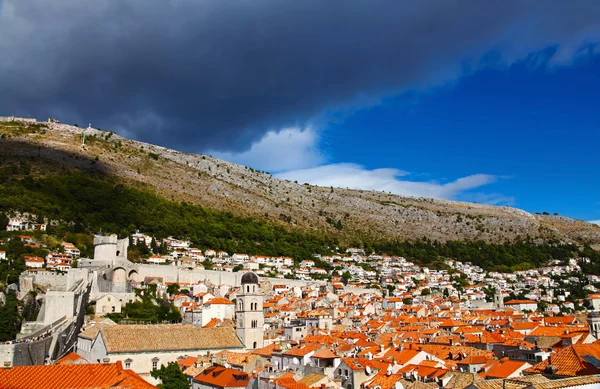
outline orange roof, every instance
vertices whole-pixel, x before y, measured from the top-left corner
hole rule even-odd
[[[317,352],[313,355],[312,354],[311,358],[324,359],[338,358],[338,356],[328,349],[324,349]]]
[[[527,362],[511,360],[506,359],[499,361],[495,364],[488,370],[486,374],[486,378],[508,378],[517,371],[521,368],[527,364]]]
[[[600,359],[600,345],[596,344],[588,344],[584,345],[573,345],[560,350],[551,356],[551,365],[557,368],[556,375],[561,376],[578,376],[585,375],[600,374],[600,366],[598,362]],[[547,366],[550,365],[550,360],[547,359],[523,371],[533,374],[540,374],[545,372]]]
[[[206,301],[205,305],[216,304],[220,304],[233,305],[235,304],[231,301],[225,298],[224,298],[214,297],[216,298],[211,298],[207,303]]]
[[[259,349],[257,349],[251,352],[254,354],[266,357],[271,357],[274,350],[275,351],[280,351],[281,349],[279,345],[275,343],[274,343]]]
[[[80,355],[74,352],[70,352],[70,353],[66,355],[58,360],[56,362],[57,365],[64,364],[70,364],[82,358]]]
[[[471,356],[464,359],[458,362],[458,364],[484,364],[488,362],[489,360],[486,356],[482,355],[479,355],[475,356]]]
[[[186,368],[191,366],[198,361],[198,358],[196,357],[189,356],[186,358],[179,359],[178,358],[177,363],[180,367]]]
[[[514,322],[511,324],[511,328],[515,330],[525,330],[537,328],[539,325],[538,323],[530,322]]]
[[[227,368],[219,365],[213,365],[197,375],[194,379],[195,382],[206,384],[210,386],[223,388],[228,387],[246,387],[249,381],[249,377],[247,373],[239,370]]]
[[[530,337],[539,337],[543,336],[548,337],[561,337],[576,332],[580,333],[584,332],[588,332],[587,328],[560,327],[559,327],[538,327],[527,336]]]
[[[0,387],[4,388],[19,389],[62,389],[66,388],[75,389],[91,388],[106,389],[115,387],[133,389],[151,389],[156,387],[148,383],[133,371],[123,369],[121,362],[111,364],[80,364],[29,366],[19,366],[0,370]]]
[[[533,300],[512,300],[505,302],[504,305],[509,305],[526,304],[537,304],[537,302]]]
[[[323,345],[318,343],[314,344],[306,344],[299,348],[292,348],[284,352],[284,355],[291,356],[304,356],[310,353],[311,352],[315,351],[324,346]]]

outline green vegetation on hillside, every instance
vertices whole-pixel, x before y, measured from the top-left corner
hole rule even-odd
[[[463,262],[470,262],[486,270],[509,271],[525,270],[546,265],[550,260],[559,260],[562,264],[571,258],[587,257],[589,262],[580,264],[584,273],[593,274],[600,274],[600,254],[587,245],[580,249],[575,245],[560,244],[554,240],[543,244],[536,244],[529,240],[520,239],[515,242],[507,242],[503,244],[489,244],[482,241],[469,242],[459,241],[450,241],[443,243],[425,239],[415,242],[392,242],[374,243],[372,247],[375,251],[395,255],[403,256],[424,265],[435,264],[441,258],[457,259]]]
[[[21,320],[18,309],[18,301],[15,292],[11,290],[7,292],[5,303],[0,306],[0,342],[3,342],[15,339],[17,334],[20,330]]]
[[[116,233],[123,237],[138,229],[161,239],[169,236],[186,237],[196,245],[234,253],[241,252],[274,256],[291,256],[297,259],[311,258],[314,253],[328,253],[328,247],[336,247],[336,240],[329,237],[319,237],[289,230],[260,220],[207,209],[200,206],[166,200],[149,191],[127,187],[107,179],[95,178],[82,173],[66,173],[35,178],[28,174],[18,178],[28,171],[28,167],[10,165],[0,168],[0,211],[5,212],[12,210],[28,211],[48,218],[73,222],[72,227],[62,223],[55,233],[62,235],[70,231],[75,233],[90,232]]]
[[[54,228],[52,233],[83,245],[86,253],[91,252],[90,234],[94,232],[116,233],[123,237],[136,230],[144,231],[160,239],[171,236],[189,239],[196,246],[226,251],[230,253],[240,252],[272,256],[289,256],[299,260],[312,258],[314,253],[329,254],[338,244],[337,237],[318,235],[292,230],[254,218],[236,216],[228,212],[215,211],[183,202],[170,201],[147,190],[141,190],[125,186],[103,177],[94,177],[81,173],[65,173],[34,177],[26,163],[0,166],[0,213],[14,210],[27,211],[51,219],[67,221]],[[600,254],[587,246],[581,249],[574,245],[567,245],[551,242],[539,245],[528,239],[522,239],[512,243],[490,244],[481,241],[471,242],[452,241],[444,243],[424,239],[416,242],[400,241],[361,241],[354,245],[366,247],[366,252],[374,252],[403,256],[421,264],[433,267],[442,266],[440,261],[447,257],[480,266],[487,270],[512,271],[542,266],[553,259],[563,262],[574,257],[587,257],[591,261],[582,264],[583,272],[600,274]],[[317,267],[330,268],[330,264],[315,260]]]

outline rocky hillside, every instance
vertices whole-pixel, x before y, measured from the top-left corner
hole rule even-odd
[[[423,237],[440,240],[483,240],[489,242],[502,242],[528,236],[543,239],[557,238],[564,241],[600,243],[600,227],[583,221],[557,216],[534,215],[518,209],[452,201],[405,197],[372,191],[324,188],[276,179],[268,174],[208,156],[189,154],[123,138],[111,132],[94,129],[85,129],[86,143],[82,146],[82,129],[74,126],[44,122],[26,122],[9,118],[0,118],[0,158],[3,162],[24,158],[41,166],[97,171],[112,175],[125,184],[148,188],[169,199],[199,204],[206,207],[269,220],[289,227],[336,235],[349,244],[364,237],[387,239],[419,239]]]

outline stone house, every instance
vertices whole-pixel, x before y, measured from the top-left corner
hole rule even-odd
[[[155,381],[149,374],[153,369],[177,360],[187,355],[203,355],[221,350],[241,351],[245,348],[232,327],[200,328],[187,325],[106,325],[89,328],[78,335],[77,353],[92,363],[112,363],[121,361],[126,369],[130,369],[139,374],[151,383]]]

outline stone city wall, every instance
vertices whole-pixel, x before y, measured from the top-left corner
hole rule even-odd
[[[32,123],[36,123],[38,119],[32,118],[25,118],[10,116],[0,116],[0,122],[15,122]]]

